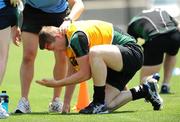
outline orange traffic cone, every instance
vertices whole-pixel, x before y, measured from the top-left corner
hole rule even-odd
[[[77,104],[76,104],[74,109],[77,111],[78,111],[84,108],[89,105],[90,102],[88,90],[87,82],[86,81],[81,83],[80,84],[79,93],[78,97]]]

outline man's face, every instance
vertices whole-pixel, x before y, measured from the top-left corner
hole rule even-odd
[[[65,50],[65,46],[64,41],[62,38],[63,37],[57,36],[55,36],[55,41],[50,43],[46,43],[45,45],[45,49],[49,50],[50,51],[61,51]]]

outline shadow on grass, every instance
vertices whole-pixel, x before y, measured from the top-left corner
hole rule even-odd
[[[162,95],[175,95],[176,93],[175,92],[163,93],[160,92],[159,94]]]
[[[108,114],[120,114],[129,113],[133,113],[137,111],[115,111],[111,113]]]
[[[33,112],[24,114],[20,113],[10,113],[11,116],[17,116],[30,115],[79,115],[79,113],[67,113],[69,114],[62,113],[58,113],[44,112]]]
[[[23,114],[21,113],[10,113],[11,116],[16,116],[29,115],[48,115],[52,113],[46,112],[32,112],[30,113]],[[57,115],[57,114],[61,114],[59,113],[53,113]]]
[[[23,114],[21,113],[10,113],[11,116],[16,116],[31,115],[65,115],[63,116],[69,115],[67,116],[72,115],[93,115],[91,114],[79,114],[78,112],[74,113],[73,112],[71,113],[66,114],[64,113],[57,113],[43,112],[32,112],[30,113]],[[106,114],[100,114],[103,115],[108,115],[117,114],[132,113],[137,112],[135,111],[116,111]],[[95,115],[100,115],[98,114],[92,114]]]

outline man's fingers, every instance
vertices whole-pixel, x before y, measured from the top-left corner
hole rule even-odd
[[[36,84],[37,83],[41,85],[44,85],[44,81],[40,80],[36,80]]]
[[[17,38],[14,42],[15,45],[19,47],[21,43],[21,41]]]

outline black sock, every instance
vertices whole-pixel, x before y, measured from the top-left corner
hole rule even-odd
[[[133,100],[135,100],[140,99],[145,97],[145,93],[143,89],[143,86],[141,85],[138,86],[131,89],[129,90],[131,91]]]
[[[93,102],[95,103],[99,103],[104,104],[105,98],[105,86],[94,86]]]

